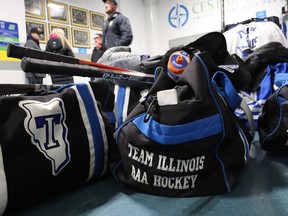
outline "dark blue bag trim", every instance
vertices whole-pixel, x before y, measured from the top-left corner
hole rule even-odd
[[[69,88],[76,85],[75,83],[69,83],[71,84],[66,84],[55,90],[54,92],[60,93],[61,92],[65,89]]]
[[[216,72],[212,78],[212,82],[218,92],[225,100],[228,106],[234,111],[240,106],[242,99],[238,94],[233,85],[228,77],[224,72],[219,71],[217,72]],[[222,91],[218,86],[216,82],[216,79],[220,79],[223,89]]]
[[[119,88],[117,96],[116,105],[117,103],[118,113],[117,124],[116,128],[117,127],[122,124],[124,120],[123,117],[124,106],[126,91],[126,86],[123,86],[119,85],[118,88]]]
[[[75,84],[69,84],[62,87],[57,90],[57,92],[60,92],[67,88],[74,86],[76,87],[84,103],[90,125],[93,138],[94,147],[95,155],[95,161],[94,172],[93,176],[96,177],[101,175],[103,171],[105,164],[105,157],[104,142],[101,128],[98,116],[97,117],[97,112],[95,107],[93,98],[90,92],[86,83],[77,83]]]
[[[222,132],[223,128],[221,124],[219,123],[221,118],[219,114],[205,118],[197,120],[196,121],[180,125],[173,125],[173,126],[161,124],[157,122],[151,117],[147,122],[144,122],[145,114],[143,114],[134,119],[133,122],[138,129],[149,139],[155,142],[157,142],[163,145],[173,145],[201,139],[207,137],[217,134]],[[203,128],[205,129],[203,132]]]
[[[242,109],[249,124],[250,132],[251,136],[254,137],[255,133],[254,123],[252,114],[246,102],[241,98],[227,75],[223,72],[219,71],[220,72],[216,72],[212,78],[212,83],[215,87],[218,92],[224,99],[227,104],[231,109],[234,113],[237,108],[241,108]],[[217,84],[217,80],[218,80],[220,79],[222,87],[222,89],[219,88]],[[240,129],[240,127],[237,128]]]
[[[136,118],[143,114],[142,112],[141,114],[137,115],[121,124],[117,129],[114,134],[115,134],[114,138],[115,137],[116,144],[120,143],[119,142],[119,135],[122,128],[126,125],[131,122]]]
[[[77,84],[76,86],[80,94],[85,105],[85,107],[87,111],[89,122],[90,122],[91,130],[93,137],[95,153],[95,163],[94,176],[99,176],[102,174],[104,166],[105,166],[105,159],[104,157],[105,153],[104,148],[104,144],[101,127],[99,121],[97,114],[97,113],[92,96],[86,84]]]
[[[223,115],[222,111],[217,101],[212,92],[211,86],[210,82],[206,82],[208,83],[208,89],[211,96],[214,101],[219,113],[220,113],[221,117],[221,124],[223,128],[222,131],[223,131],[221,140],[220,140],[215,149],[215,156],[219,162],[221,166],[224,180],[226,186],[229,193],[231,192],[231,188],[229,183],[228,180],[226,171],[225,166],[222,160],[219,156],[219,153],[218,155],[220,145],[223,141],[225,139],[226,133],[224,126]],[[195,56],[201,63],[203,67],[205,72],[206,80],[210,80],[209,72],[205,64],[199,55],[195,54]]]
[[[115,114],[114,112],[106,112],[108,119],[110,123],[111,124],[115,124],[116,123],[116,119]]]

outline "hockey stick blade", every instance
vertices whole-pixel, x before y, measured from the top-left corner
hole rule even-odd
[[[74,76],[91,77],[100,78],[111,79],[115,80],[115,82],[119,81],[119,83],[124,84],[128,86],[132,86],[136,85],[137,86],[141,85],[150,86],[154,83],[154,75],[148,74],[143,73],[135,71],[124,72],[122,71],[114,70],[103,68],[94,67],[87,65],[83,65],[66,63],[28,58],[24,57],[21,62],[21,67],[24,72],[29,72],[51,74],[58,74]]]

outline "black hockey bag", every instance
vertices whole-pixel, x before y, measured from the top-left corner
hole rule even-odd
[[[173,81],[166,73],[161,73],[143,101],[137,105],[124,122],[114,134],[121,154],[121,159],[113,163],[111,167],[115,177],[122,184],[135,190],[157,195],[180,197],[217,194],[230,192],[243,170],[245,166],[252,137],[240,120],[234,114],[234,110],[240,105],[241,100],[227,76],[222,72],[215,73],[212,82],[209,75],[212,70],[216,71],[217,67],[206,51],[196,55],[177,81]]]
[[[282,155],[288,155],[288,134],[287,130],[288,126],[288,83],[282,86],[266,100],[261,113],[258,119],[258,126],[259,136],[260,142],[262,149],[268,152],[277,154]]]
[[[113,136],[114,129],[110,124],[106,112],[113,112],[114,96],[107,88],[107,82],[98,81],[89,83],[69,84],[49,93],[41,93],[4,96],[0,96],[0,214],[15,211],[32,206],[50,197],[55,196],[61,192],[73,189],[85,182],[98,178],[106,173],[110,157],[118,153]]]

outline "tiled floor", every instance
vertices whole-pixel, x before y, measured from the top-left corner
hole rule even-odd
[[[238,215],[251,216],[249,215],[270,216],[284,216],[288,215],[288,158],[267,155],[256,146],[256,150],[252,149],[251,154],[252,158],[248,160],[248,164],[241,177],[238,184],[230,194],[214,196],[187,198],[171,198],[161,197],[138,193],[125,189],[120,185],[110,176],[98,180],[93,183],[87,184],[81,188],[52,200],[47,201],[36,207],[17,214],[19,216],[59,216],[75,216],[79,215],[84,216],[125,216],[144,216],[148,215],[167,216],[210,215],[229,216]]]

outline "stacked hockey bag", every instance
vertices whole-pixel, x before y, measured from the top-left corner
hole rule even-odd
[[[49,86],[33,86],[39,90],[32,92],[33,85],[0,85],[5,95],[0,96],[0,215],[36,205],[43,200],[56,196],[62,192],[73,189],[87,182],[105,175],[109,166],[109,162],[117,152],[113,137],[114,128],[112,127],[108,117],[113,112],[114,102],[114,96],[104,79],[93,82],[67,85],[55,90]],[[30,93],[23,94],[25,90]]]
[[[240,92],[243,97],[246,101],[253,115],[255,125],[256,129],[259,133],[259,139],[262,149],[269,153],[284,155],[287,155],[287,134],[286,130],[287,126],[285,109],[287,98],[287,89],[286,91],[288,80],[288,51],[280,42],[271,42],[259,48],[249,55],[245,60],[245,66],[251,74],[252,79],[246,90]],[[237,110],[237,114],[241,119],[245,119],[245,116],[242,111]]]
[[[282,22],[282,30],[279,22],[279,18],[271,16],[262,19],[254,18],[235,24],[227,26],[223,33],[227,41],[228,49],[229,53],[236,53],[244,60],[245,66],[251,75],[251,79],[248,86],[240,92],[248,104],[251,111],[252,111],[256,129],[259,133],[259,139],[262,149],[267,153],[271,153],[275,155],[287,156],[288,151],[287,132],[288,123],[287,120],[287,101],[288,65],[287,34],[286,23]],[[237,111],[237,115],[245,121],[245,117],[242,111]]]

